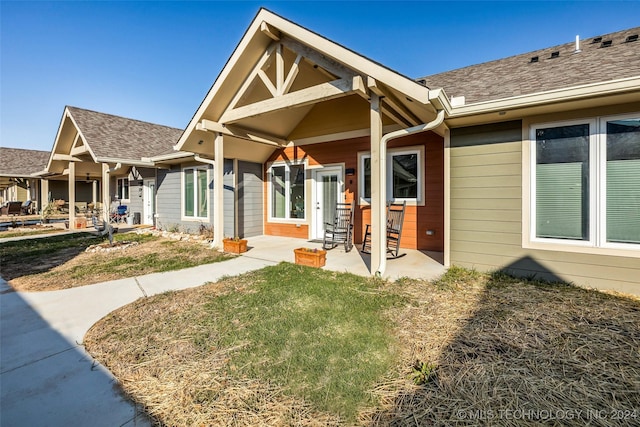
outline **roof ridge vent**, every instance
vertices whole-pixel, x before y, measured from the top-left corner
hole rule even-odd
[[[535,56],[531,57],[531,58],[529,62],[531,63],[535,63],[539,62],[539,56]]]
[[[637,35],[639,34],[633,34],[635,35],[630,35],[626,37],[625,43],[628,43],[637,41],[639,36]]]
[[[602,48],[610,47],[612,44],[612,40],[611,40],[602,41],[602,42],[600,46]]]
[[[552,59],[554,58],[558,58],[560,56],[560,52],[558,51],[553,51],[555,52],[551,52],[550,58]]]
[[[595,37],[594,39],[593,37],[591,44],[596,44],[602,42],[602,37]]]

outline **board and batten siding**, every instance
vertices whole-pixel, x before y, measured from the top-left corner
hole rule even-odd
[[[560,250],[536,250],[522,248],[522,124],[520,120],[493,124],[451,129],[450,142],[450,264],[486,271],[503,270],[515,275],[553,281],[566,281],[578,285],[638,294],[640,290],[640,262],[638,258],[568,252]]]

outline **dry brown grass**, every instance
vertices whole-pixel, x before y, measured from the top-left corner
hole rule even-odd
[[[638,425],[640,421],[640,301],[562,285],[547,285],[457,271],[458,278],[432,283],[405,279],[386,286],[406,298],[406,304],[386,312],[395,321],[400,356],[394,368],[371,391],[380,402],[376,408],[362,408],[356,424],[369,426],[466,425]],[[207,325],[214,321],[201,307],[221,292],[251,292],[252,274],[199,288],[140,301],[111,314],[88,333],[85,342],[89,351],[114,373],[130,396],[145,407],[159,425],[345,425],[337,415],[319,412],[295,396],[285,395],[274,385],[246,377],[240,372],[226,374],[232,349],[214,346],[203,349],[194,344],[194,338],[209,331]],[[435,371],[425,384],[415,385],[410,377],[415,360],[434,364]]]

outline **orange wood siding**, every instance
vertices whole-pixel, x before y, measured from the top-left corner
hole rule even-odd
[[[392,141],[389,145],[388,149],[421,145],[425,146],[425,156],[423,160],[425,168],[425,197],[424,206],[407,206],[403,228],[401,248],[441,251],[444,249],[444,147],[443,138],[432,132],[410,136]],[[332,142],[290,147],[277,151],[269,158],[268,162],[281,161],[306,160],[310,166],[317,165],[339,164],[344,163],[345,169],[354,168],[357,174],[345,177],[346,201],[358,200],[358,152],[370,152],[369,136]],[[294,224],[273,223],[268,221],[267,202],[267,192],[265,187],[265,234],[270,235],[307,238],[309,230],[306,224],[298,227]],[[354,218],[354,230],[359,230],[354,233],[355,244],[362,242],[366,224],[370,223],[370,207],[366,205],[360,206],[356,203],[356,210]],[[435,234],[431,236],[426,235],[427,230],[434,230]],[[265,185],[269,184],[265,178]]]

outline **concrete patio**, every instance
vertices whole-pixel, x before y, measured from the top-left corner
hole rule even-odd
[[[401,277],[406,277],[430,280],[438,277],[444,273],[446,269],[443,264],[443,254],[439,252],[433,252],[405,249],[401,249],[400,253],[405,255],[399,258],[388,260],[384,278],[395,280]],[[302,239],[271,236],[258,236],[248,238],[248,251],[242,256],[274,262],[279,262],[283,261],[294,262],[294,249],[302,247],[313,248],[322,248],[322,242],[310,241]],[[363,276],[370,276],[370,255],[362,253],[359,245],[354,246],[350,252],[346,253],[343,244],[327,252],[325,269],[342,272],[347,272]]]

